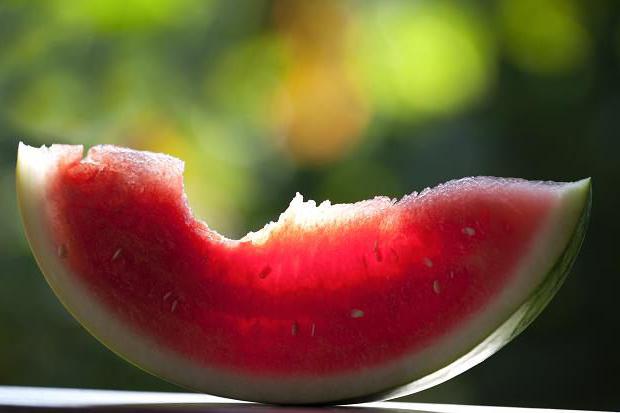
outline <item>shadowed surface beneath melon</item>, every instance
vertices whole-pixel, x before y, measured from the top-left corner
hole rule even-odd
[[[273,375],[322,375],[366,368],[432,345],[436,339],[480,311],[510,281],[519,260],[527,251],[558,198],[552,185],[478,178],[450,183],[395,203],[383,198],[347,207],[338,204],[319,217],[297,216],[293,209],[284,213],[279,222],[239,241],[227,240],[191,216],[182,188],[182,163],[174,158],[107,147],[93,148],[86,159],[67,157],[47,189],[48,207],[59,257],[68,263],[95,297],[128,325],[173,350],[203,364],[237,371]]]

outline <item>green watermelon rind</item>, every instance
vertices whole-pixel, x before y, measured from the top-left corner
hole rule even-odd
[[[527,291],[515,306],[506,309],[501,298],[495,300],[497,314],[483,314],[453,335],[448,334],[433,348],[394,361],[384,366],[372,367],[360,372],[346,372],[339,376],[319,378],[259,377],[217,368],[200,366],[167,349],[158,347],[152,340],[135,332],[123,322],[112,317],[60,260],[41,212],[45,209],[45,184],[54,170],[56,158],[70,150],[73,156],[81,155],[82,147],[33,148],[20,144],[16,175],[19,204],[27,237],[36,259],[50,286],[63,304],[82,326],[112,351],[135,366],[161,378],[183,386],[225,397],[282,404],[348,404],[400,396],[422,390],[449,379],[481,362],[506,344],[527,326],[547,304],[562,283],[575,259],[585,233],[591,201],[591,185],[589,179],[562,185],[562,195],[568,197],[546,233],[540,237],[550,251],[540,256],[545,248],[533,247],[536,256],[522,260],[524,272],[539,268],[535,283],[526,278],[516,287],[517,292]]]

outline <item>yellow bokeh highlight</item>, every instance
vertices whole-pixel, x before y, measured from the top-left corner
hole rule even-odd
[[[367,103],[347,65],[347,49],[349,45],[348,14],[342,3],[321,0],[312,2],[294,1],[280,1],[276,8],[279,32],[285,40],[291,60],[274,97],[272,105],[274,135],[282,140],[282,146],[297,163],[318,165],[339,160],[357,145],[368,122],[370,114]]]
[[[499,12],[499,17],[507,53],[511,60],[523,70],[540,74],[555,74],[571,72],[583,65],[588,58],[591,40],[589,35],[581,20],[581,14],[576,4],[570,0],[503,0],[500,5]]]
[[[274,102],[274,112],[277,124],[276,133],[284,137],[286,150],[300,163],[321,164],[339,159],[355,146],[368,120],[368,112],[360,94],[349,84],[350,80],[340,69],[324,65],[310,63],[296,66],[287,76]]]
[[[373,97],[379,110],[395,116],[410,117],[448,113],[462,109],[479,99],[486,93],[495,75],[495,49],[483,18],[456,2],[431,1],[414,2],[398,1],[386,3],[374,3],[360,10],[360,18],[356,29],[359,39],[358,47],[353,51],[351,64],[359,70],[369,92]]]

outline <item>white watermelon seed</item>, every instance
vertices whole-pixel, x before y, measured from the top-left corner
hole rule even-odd
[[[118,248],[113,255],[111,260],[114,261],[119,257],[122,251],[122,248]]]
[[[311,336],[315,337],[313,336],[315,336],[315,332],[316,328],[315,323],[312,323],[311,330]]]
[[[61,258],[66,258],[68,254],[67,253],[67,249],[65,245],[64,244],[60,244],[58,247],[57,252],[58,257]]]
[[[170,311],[173,312],[175,311],[178,304],[178,300],[174,300],[172,303]]]
[[[433,291],[437,294],[439,294],[441,292],[441,288],[440,284],[438,280],[434,280],[433,285]]]
[[[474,228],[468,227],[464,227],[462,230],[462,232],[466,235],[471,236],[475,235],[476,232]]]
[[[165,301],[172,295],[172,291],[168,291],[163,297],[163,301]]]
[[[430,258],[426,257],[423,260],[424,264],[428,267],[430,268],[433,267],[433,263]]]
[[[291,334],[292,336],[296,336],[298,331],[299,327],[297,322],[293,322],[291,326]]]

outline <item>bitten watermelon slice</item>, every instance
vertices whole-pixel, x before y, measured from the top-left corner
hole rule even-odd
[[[226,239],[192,216],[182,189],[183,162],[169,156],[108,146],[93,147],[84,159],[82,146],[55,145],[35,149],[20,143],[17,166],[17,187],[24,226],[34,254],[51,287],[74,316],[110,349],[149,372],[190,388],[222,396],[274,403],[347,403],[393,397],[425,389],[455,376],[491,355],[526,327],[554,295],[572,265],[584,235],[590,204],[590,180],[567,183],[540,182],[484,177],[459,179],[396,201],[382,197],[349,205],[306,202],[298,194],[277,221],[238,240]]]

